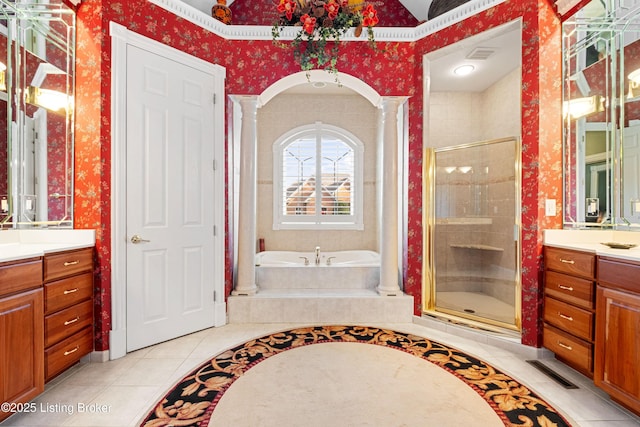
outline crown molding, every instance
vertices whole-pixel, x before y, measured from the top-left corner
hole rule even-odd
[[[418,40],[504,2],[505,0],[472,0],[459,7],[436,18],[423,23],[416,27],[374,27],[373,31],[376,41],[387,42],[413,42]],[[179,0],[149,0],[150,2],[223,38],[231,40],[272,40],[272,26],[266,26],[226,25],[197,9]],[[295,27],[283,27],[279,39],[284,40],[293,40],[300,29]],[[347,41],[367,41],[367,36],[355,37],[354,29],[350,29],[340,40]]]

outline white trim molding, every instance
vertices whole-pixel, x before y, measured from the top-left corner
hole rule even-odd
[[[472,0],[446,13],[415,27],[374,27],[373,29],[376,41],[385,42],[413,42],[418,40],[499,4],[506,0]],[[231,40],[272,40],[272,26],[266,26],[226,25],[197,9],[179,0],[148,0],[152,3],[223,38]],[[280,37],[281,40],[292,40],[301,28],[297,27],[283,27]],[[344,41],[367,41],[367,36],[355,37],[353,28],[340,39]]]

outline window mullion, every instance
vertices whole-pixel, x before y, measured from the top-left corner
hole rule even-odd
[[[322,135],[319,129],[316,127],[316,182],[315,215],[315,219],[318,224],[322,223],[322,155]]]

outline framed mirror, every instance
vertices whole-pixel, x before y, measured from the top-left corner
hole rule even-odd
[[[4,67],[4,89],[0,81],[0,114],[2,114],[0,144],[0,223],[4,227],[72,227],[73,207],[73,103],[75,48],[75,13],[60,0],[16,1],[0,0],[0,30],[1,34],[0,53]]]
[[[640,1],[606,1],[594,0],[581,9],[575,16],[563,23],[563,124],[564,168],[564,225],[571,227],[615,228],[640,226],[640,93],[637,88],[640,83]]]

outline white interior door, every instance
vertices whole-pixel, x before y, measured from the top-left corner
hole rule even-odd
[[[126,261],[127,305],[126,312],[127,352],[213,326],[215,316],[214,293],[214,202],[214,186],[214,76],[132,45],[127,47],[126,146]]]

